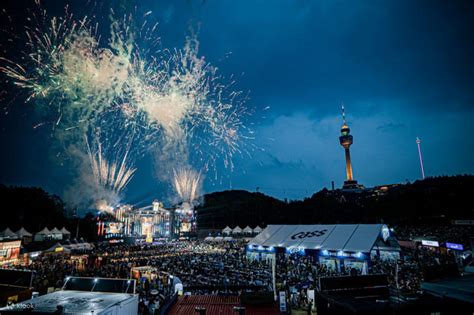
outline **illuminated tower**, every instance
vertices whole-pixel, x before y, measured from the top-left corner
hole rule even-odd
[[[353,179],[352,164],[351,165],[350,147],[353,142],[353,137],[350,133],[350,129],[347,124],[345,116],[344,105],[342,105],[342,112],[343,124],[341,128],[341,136],[339,137],[340,143],[343,147],[345,151],[346,169],[346,181],[344,182],[343,189],[354,189],[363,188],[357,184],[357,181]]]

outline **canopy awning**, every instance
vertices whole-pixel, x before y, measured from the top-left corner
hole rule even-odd
[[[342,224],[340,225],[270,225],[249,242],[250,245],[261,246],[291,248],[299,248],[321,250],[359,252],[370,252],[377,240],[381,237],[383,224]]]
[[[62,232],[55,227],[49,232],[52,234],[62,234]]]
[[[64,235],[70,235],[71,233],[64,227],[59,231]]]
[[[16,233],[17,236],[22,237],[28,236],[32,236],[32,234],[28,232],[25,228],[23,228],[23,227],[19,229]]]
[[[47,227],[45,227],[45,228],[37,233],[35,234],[38,235],[50,235],[52,234],[50,230],[49,231]]]
[[[242,229],[238,226],[237,226],[231,231],[234,233],[242,233]]]
[[[17,234],[13,232],[10,228],[7,227],[7,228],[0,233],[0,236],[4,238],[16,238],[17,236]]]
[[[231,228],[228,226],[226,226],[222,231],[222,232],[227,234],[232,232],[232,228]]]
[[[253,231],[253,229],[249,226],[248,226],[244,228],[243,231],[245,233],[252,233]]]

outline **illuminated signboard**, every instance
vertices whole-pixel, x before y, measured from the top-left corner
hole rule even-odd
[[[422,245],[426,246],[439,247],[439,243],[436,241],[422,240],[421,243],[422,241]]]
[[[460,250],[460,251],[464,250],[464,248],[462,244],[452,243],[446,242],[446,248],[456,250]]]
[[[21,241],[9,241],[7,242],[0,242],[0,265],[14,261],[18,259],[20,251]]]

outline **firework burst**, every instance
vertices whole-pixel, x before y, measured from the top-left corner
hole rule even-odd
[[[156,24],[149,24],[146,20],[139,29],[132,26],[136,21],[129,14],[118,20],[111,13],[110,36],[102,40],[99,35],[98,24],[88,17],[76,18],[66,5],[63,17],[51,17],[39,7],[29,20],[32,24],[25,27],[27,43],[19,63],[7,58],[0,58],[0,69],[7,81],[26,93],[25,101],[38,104],[54,123],[54,130],[58,140],[64,147],[75,146],[87,151],[90,167],[97,185],[118,196],[136,172],[132,162],[140,154],[156,149],[157,154],[163,157],[174,157],[163,162],[169,180],[182,200],[193,201],[201,181],[201,173],[180,166],[189,165],[204,172],[210,169],[217,170],[216,165],[221,160],[225,168],[233,169],[233,155],[249,153],[247,142],[253,138],[253,133],[241,119],[249,114],[243,104],[247,100],[243,94],[232,90],[234,83],[224,84],[216,69],[199,55],[199,42],[194,34],[188,37],[183,48],[170,50],[159,48],[159,38],[156,34]],[[119,125],[126,136],[111,141]],[[185,152],[178,163],[173,162],[178,150]],[[101,130],[101,136],[89,142],[88,137],[95,134],[96,130]],[[36,126],[46,126],[42,121]],[[98,139],[105,139],[104,144]]]

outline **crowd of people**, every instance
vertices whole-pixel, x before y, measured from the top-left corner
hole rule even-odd
[[[230,243],[212,244],[199,241],[168,241],[157,244],[127,245],[98,245],[88,256],[86,262],[74,260],[71,255],[56,253],[45,255],[34,260],[28,267],[35,272],[33,287],[42,294],[47,292],[48,288],[61,288],[67,276],[73,276],[107,278],[129,278],[133,267],[148,266],[157,271],[153,277],[137,279],[139,283],[140,305],[141,313],[153,313],[161,307],[175,293],[169,280],[161,276],[165,274],[170,275],[182,284],[185,294],[239,294],[243,292],[272,291],[272,281],[271,266],[268,261],[249,260],[245,254],[245,244],[239,241]]]
[[[33,287],[42,294],[52,287],[61,289],[64,279],[68,276],[115,278],[128,278],[132,276],[132,271],[135,267],[146,266],[157,271],[154,277],[139,277],[137,286],[140,297],[140,314],[153,314],[176,294],[174,284],[177,280],[182,286],[183,294],[240,294],[244,292],[273,292],[272,260],[268,254],[265,259],[256,259],[246,253],[246,245],[244,241],[213,243],[186,240],[184,241],[166,241],[156,244],[113,244],[98,245],[86,255],[78,255],[79,259],[74,259],[74,254],[54,253],[38,257],[27,267],[35,272]],[[441,251],[421,246],[410,248],[403,248],[402,259],[394,260],[382,260],[372,256],[367,269],[363,271],[359,268],[339,266],[336,268],[321,261],[315,256],[298,252],[292,253],[276,253],[275,258],[275,277],[276,290],[287,290],[291,307],[305,309],[314,303],[307,298],[307,290],[319,290],[319,277],[350,275],[355,276],[363,273],[388,275],[390,286],[402,293],[418,293],[424,278],[424,271],[426,267],[452,264],[456,263],[455,256],[449,251]],[[170,275],[176,280],[170,281]],[[434,234],[432,230],[426,233]]]
[[[240,242],[213,244],[196,241],[179,241],[177,242],[166,242],[159,245],[129,246],[124,246],[117,251],[106,248],[100,257],[103,263],[112,265],[143,266],[155,267],[159,270],[171,274],[180,279],[184,287],[188,292],[216,290],[223,293],[229,291],[242,289],[261,290],[267,290],[271,284],[271,271],[268,267],[268,263],[259,261],[253,261],[246,258],[244,249],[245,245]]]
[[[428,226],[399,226],[394,229],[398,240],[409,240],[411,241],[422,238],[431,240],[432,239],[441,242],[447,242],[463,244],[469,244],[470,240],[470,237],[474,236],[474,226],[468,225],[432,225]]]

